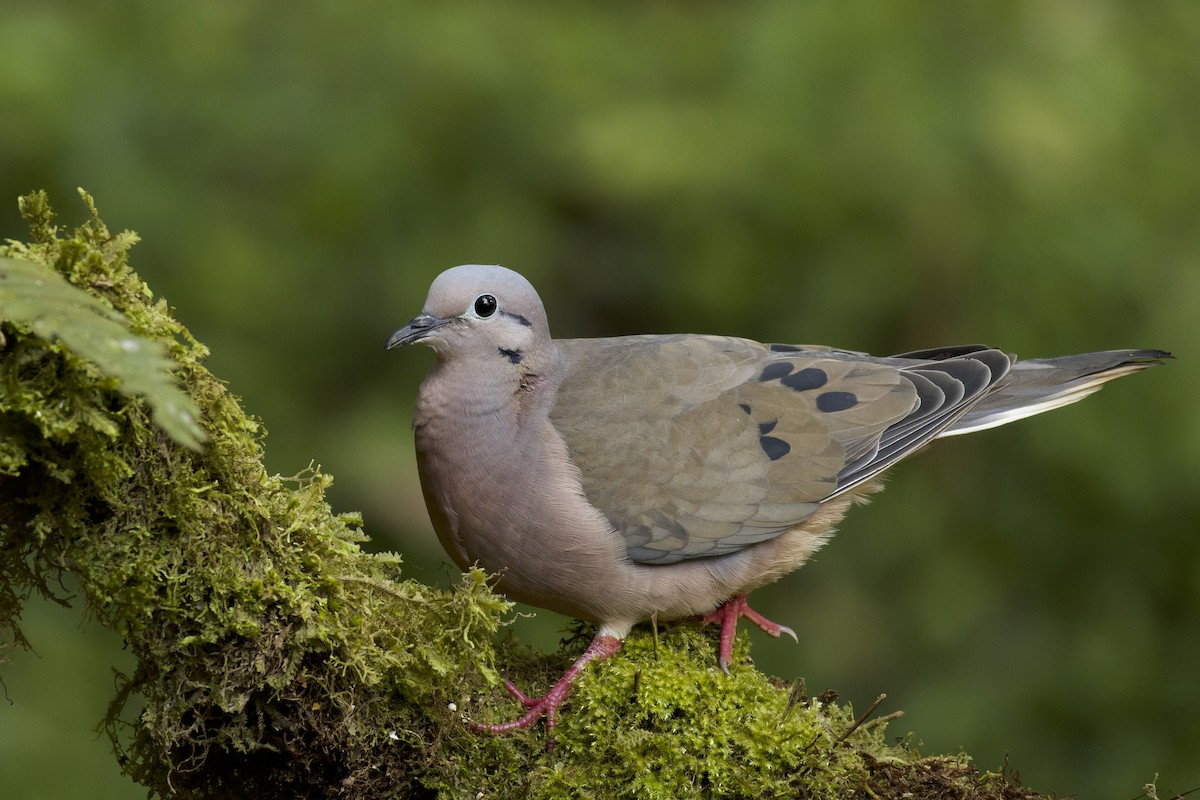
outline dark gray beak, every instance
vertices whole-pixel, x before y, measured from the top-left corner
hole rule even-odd
[[[435,330],[448,324],[452,319],[444,319],[425,314],[420,314],[409,322],[406,326],[395,332],[387,341],[386,348],[390,350],[400,346],[411,344],[419,341]]]

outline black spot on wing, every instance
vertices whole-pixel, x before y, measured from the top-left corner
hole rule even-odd
[[[764,436],[772,432],[779,420],[774,420],[769,422],[760,423],[758,427],[760,435]]]
[[[823,412],[834,412],[843,411],[851,408],[858,404],[858,398],[853,393],[840,391],[831,391],[820,394],[817,398],[816,404],[818,409]]]
[[[780,344],[776,343],[769,345],[769,349],[774,352],[781,353],[798,352],[804,349],[801,346],[788,344]]]
[[[744,413],[749,414],[751,413],[751,408],[749,404],[745,403],[739,403],[739,407]]]
[[[791,373],[794,368],[792,364],[785,362],[775,362],[766,366],[760,376],[758,381],[765,382],[783,378]]]
[[[781,379],[782,384],[796,391],[805,391],[819,388],[827,383],[828,377],[824,370],[814,367],[810,367]]]
[[[784,440],[775,437],[767,436],[760,436],[760,444],[763,450],[770,460],[774,461],[779,459],[788,454],[791,449],[790,445]]]

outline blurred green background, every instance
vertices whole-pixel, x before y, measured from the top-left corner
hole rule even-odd
[[[1008,761],[1032,787],[1085,797],[1134,797],[1158,772],[1163,793],[1200,786],[1200,376],[1200,6],[1193,2],[657,3],[156,2],[0,2],[0,237],[24,238],[16,196],[45,187],[67,225],[84,221],[75,186],[92,191],[109,226],[142,233],[133,264],[213,352],[209,364],[267,425],[269,468],[293,475],[313,460],[336,476],[335,507],[362,510],[377,546],[404,552],[410,576],[445,585],[456,573],[437,546],[420,499],[408,423],[428,352],[383,352],[384,339],[419,310],[431,278],[457,262],[505,263],[539,286],[558,336],[688,331],[829,344],[881,353],[981,340],[1030,357],[1127,346],[1174,349],[1180,361],[1122,381],[1077,407],[939,445],[901,468],[872,507],[854,511],[816,562],[757,595],[756,608],[801,632],[801,646],[753,634],[757,666],[787,680],[804,675],[811,691],[833,686],[860,709],[886,691],[882,712],[908,711],[891,732],[915,731],[923,752],[967,750],[987,770]],[[0,795],[16,798],[141,798],[93,731],[113,691],[110,666],[131,667],[118,639],[72,610],[31,602],[25,619],[36,650],[0,668]],[[516,625],[520,636],[552,648],[566,619],[544,612]]]

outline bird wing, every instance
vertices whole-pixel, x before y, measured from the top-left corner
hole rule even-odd
[[[567,366],[550,419],[564,439],[587,498],[624,537],[631,560],[655,565],[729,553],[774,537],[812,515],[823,502],[865,482],[951,425],[1008,371],[1010,360],[999,351],[966,349],[942,359],[876,359],[859,353],[791,345],[764,345],[744,339],[679,335],[557,341],[566,355]]]

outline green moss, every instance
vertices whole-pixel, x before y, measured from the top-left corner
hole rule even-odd
[[[124,771],[159,796],[242,797],[404,797],[425,794],[453,797],[895,797],[898,787],[938,772],[960,797],[1024,796],[986,793],[1009,782],[975,774],[963,758],[926,760],[884,741],[883,724],[856,725],[851,708],[794,696],[751,667],[741,638],[732,676],[715,668],[713,633],[694,625],[671,626],[659,640],[637,631],[616,656],[583,674],[565,709],[550,752],[541,729],[498,737],[473,733],[463,718],[490,720],[514,716],[519,706],[498,687],[493,639],[510,605],[489,591],[484,574],[471,570],[453,592],[401,579],[398,555],[365,553],[359,516],[334,513],[324,497],[332,479],[313,468],[291,479],[266,474],[262,460],[262,427],[202,365],[206,352],[130,268],[126,256],[136,236],[109,233],[85,195],[92,219],[71,233],[59,229],[43,193],[21,200],[32,240],[0,247],[0,254],[54,270],[116,312],[131,332],[161,344],[196,407],[205,447],[191,450],[158,426],[146,401],[66,345],[9,319],[0,328],[0,646],[28,645],[19,627],[21,603],[33,590],[51,597],[63,571],[76,573],[89,613],[124,636],[138,667],[122,677],[105,723]],[[503,648],[502,668],[533,692],[545,691],[582,647],[579,641],[548,657],[514,644]]]
[[[609,765],[599,786],[595,777],[559,764],[542,766],[547,798],[559,787],[580,792],[614,784],[627,788],[631,796],[650,798],[752,798],[793,795],[802,790],[825,796],[846,795],[866,778],[857,742],[834,743],[854,722],[849,708],[823,705],[816,698],[789,705],[789,693],[775,686],[747,663],[738,664],[728,676],[716,667],[712,639],[692,624],[669,628],[655,649],[653,637],[643,634],[631,637],[621,653],[578,690],[574,703],[581,710],[564,718],[562,756],[568,763],[591,757]]]

